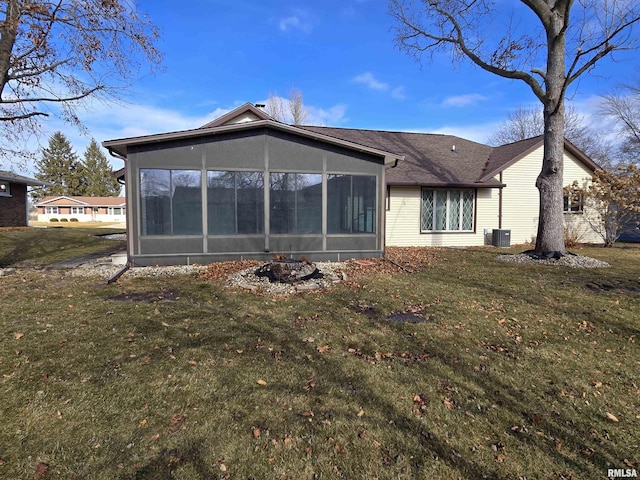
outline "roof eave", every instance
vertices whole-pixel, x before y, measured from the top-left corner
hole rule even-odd
[[[380,150],[326,135],[271,120],[259,120],[251,122],[188,130],[152,135],[111,140],[102,142],[104,147],[126,158],[128,147],[132,145],[144,145],[188,138],[196,138],[224,133],[267,127],[346,148],[374,155],[382,158],[385,165],[389,165],[398,160],[404,160],[405,156]]]

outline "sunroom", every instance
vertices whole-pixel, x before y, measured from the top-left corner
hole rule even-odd
[[[313,261],[382,256],[384,249],[384,233],[385,165],[391,165],[402,158],[396,155],[304,130],[267,119],[258,118],[238,123],[231,121],[194,130],[103,142],[113,154],[125,160],[125,176],[127,196],[127,225],[129,260],[133,266],[202,263],[238,259],[269,259],[278,254],[299,258],[304,256]]]

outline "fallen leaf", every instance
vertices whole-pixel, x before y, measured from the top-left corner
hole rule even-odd
[[[25,334],[23,333],[17,332],[19,333],[15,333],[14,336],[15,339],[18,340],[24,337]]]
[[[258,381],[257,379],[257,384],[261,386],[266,386],[267,384],[267,382],[261,379],[259,379]]]
[[[367,438],[366,437],[366,432],[364,431],[362,431],[358,433],[358,437],[361,439]]]
[[[314,415],[314,414],[311,410],[302,411],[300,415],[304,417],[313,417]]]
[[[360,410],[357,414],[358,417],[360,417],[364,416],[365,413],[363,409],[360,409]]]
[[[286,446],[290,446],[292,442],[292,441],[291,437],[285,437],[283,441],[284,445]]]
[[[455,404],[454,400],[449,397],[445,397],[443,401],[444,405],[449,409],[453,409],[455,408]]]
[[[226,472],[227,470],[227,468],[225,464],[221,463],[219,466],[219,468],[222,472]]]
[[[182,429],[184,424],[186,420],[186,416],[182,414],[173,414],[170,421],[169,434],[173,434],[177,433]]]
[[[605,414],[608,420],[609,419],[611,421],[616,423],[619,422],[619,419],[614,415],[608,412],[605,413],[607,414]]]
[[[255,439],[259,439],[261,435],[261,431],[260,428],[256,427],[257,428],[253,428],[252,431],[253,436]]]
[[[144,419],[139,422],[139,424],[142,428],[143,427],[147,425],[147,419]]]
[[[330,348],[328,345],[323,345],[325,346],[317,346],[316,349],[319,353],[324,353],[328,352]]]
[[[45,475],[49,469],[49,465],[47,463],[41,462],[37,464],[34,474],[36,477],[40,477]]]

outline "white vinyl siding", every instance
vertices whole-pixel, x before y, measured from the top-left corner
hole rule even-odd
[[[389,194],[388,209],[386,213],[386,245],[391,246],[480,246],[485,244],[484,228],[497,228],[498,222],[498,189],[480,189],[476,190],[475,221],[476,227],[474,231],[466,232],[443,232],[421,233],[421,212],[422,192],[420,187],[389,186]]]
[[[539,214],[539,192],[535,184],[542,166],[543,152],[543,147],[541,146],[513,165],[504,170],[502,180],[506,187],[503,193],[503,215],[502,228],[511,230],[511,245],[534,242],[536,237]],[[591,178],[591,171],[571,155],[565,152],[563,174],[563,185],[568,186],[575,180],[582,186],[586,186]],[[570,217],[581,217],[577,215],[565,215],[565,223],[570,223],[579,227],[585,242],[601,242],[589,226],[584,224],[584,220]],[[478,223],[478,228],[482,227]]]

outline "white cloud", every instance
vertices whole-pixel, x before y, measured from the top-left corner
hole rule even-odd
[[[375,90],[384,91],[388,91],[389,85],[376,79],[374,75],[370,72],[366,72],[353,78],[353,82],[365,85],[369,88]]]
[[[297,30],[306,33],[310,33],[313,29],[313,24],[308,13],[302,10],[298,10],[291,15],[278,20],[278,26],[281,31],[285,32],[293,30]]]
[[[463,95],[451,96],[444,99],[441,105],[444,107],[463,107],[472,106],[477,104],[488,99],[486,96],[479,94],[465,94]]]
[[[425,133],[451,135],[480,143],[486,144],[488,138],[495,133],[501,122],[499,121],[494,121],[485,123],[465,125],[446,125],[435,129],[423,128],[412,130],[410,130],[419,133]]]
[[[372,90],[383,92],[389,92],[392,98],[400,100],[406,99],[406,96],[404,86],[391,87],[388,83],[379,80],[370,72],[366,72],[355,76],[352,80],[354,83],[361,84]]]
[[[407,99],[406,98],[406,96],[405,91],[403,86],[401,86],[394,88],[391,92],[391,96],[396,99],[401,100]]]
[[[325,126],[335,126],[344,123],[349,119],[345,116],[347,107],[343,104],[337,104],[327,109],[313,106],[309,106],[309,114],[305,123],[310,125]]]

